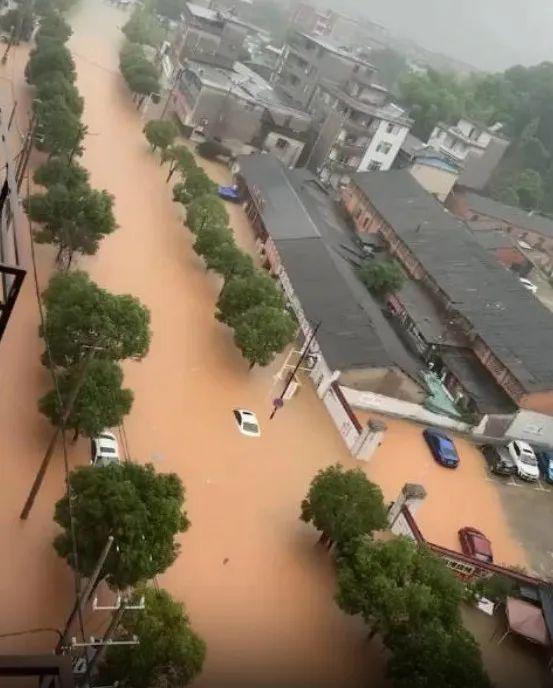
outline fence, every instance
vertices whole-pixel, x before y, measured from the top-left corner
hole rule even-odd
[[[355,415],[341,391],[337,383],[332,383],[326,393],[323,397],[323,401],[332,419],[349,450],[352,451],[354,447],[357,443],[362,429],[360,424]]]

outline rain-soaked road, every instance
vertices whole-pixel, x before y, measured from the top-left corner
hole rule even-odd
[[[382,658],[374,643],[368,645],[358,622],[343,616],[333,602],[334,580],[330,558],[315,545],[316,534],[298,520],[299,505],[311,477],[320,468],[337,461],[354,466],[324,409],[308,385],[272,422],[268,421],[275,368],[249,372],[227,329],[213,318],[218,279],[207,273],[191,249],[191,239],[178,214],[158,162],[144,141],[141,122],[116,68],[124,13],[98,0],[84,0],[73,15],[74,35],[69,43],[78,68],[78,85],[85,99],[85,118],[89,129],[84,160],[93,185],[113,192],[119,229],[103,242],[97,255],[78,262],[105,288],[138,296],[151,310],[154,336],[150,352],[144,362],[125,364],[126,382],[135,391],[135,404],[125,427],[134,460],[153,462],[159,470],[179,472],[187,488],[187,504],[192,526],[182,538],[182,555],[160,582],[187,605],[194,625],[208,642],[208,659],[198,687],[225,686],[349,687],[382,685]],[[21,525],[16,517],[48,436],[47,424],[36,413],[36,400],[49,383],[38,361],[41,348],[36,333],[38,318],[30,274],[0,350],[0,421],[2,506],[1,533],[4,558],[0,575],[3,604],[1,631],[41,626],[59,626],[69,607],[72,579],[67,567],[54,556],[50,541],[55,530],[51,518],[54,501],[64,489],[61,456],[57,456],[29,521]],[[241,437],[235,428],[231,409],[240,406],[255,409],[262,423],[262,436],[258,441]],[[253,243],[241,208],[231,207],[232,225],[241,244],[251,247]],[[391,453],[411,445],[410,425],[393,424],[395,441],[387,440]],[[39,267],[43,284],[52,265],[52,250],[39,246]],[[71,465],[86,462],[86,443],[80,442],[71,454]],[[50,649],[54,640],[46,634],[35,638],[35,648]],[[409,454],[412,461],[429,459],[422,444]],[[10,63],[14,74],[21,72],[23,50]],[[502,522],[497,498],[491,505],[495,524]],[[393,498],[399,483],[387,484],[387,499]],[[514,544],[509,552],[522,564],[523,556]],[[372,468],[384,479],[386,471],[380,462]],[[19,647],[10,639],[9,650]],[[212,176],[226,174],[218,168]]]

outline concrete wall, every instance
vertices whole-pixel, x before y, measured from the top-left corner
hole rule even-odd
[[[525,440],[531,443],[553,446],[553,417],[532,411],[524,410],[519,410],[506,430],[506,434],[513,438]]]
[[[421,386],[407,375],[400,368],[359,368],[342,371],[339,380],[340,384],[361,391],[368,391],[415,403],[420,403],[425,399],[426,395]]]
[[[419,184],[430,193],[434,194],[441,202],[445,201],[457,179],[458,175],[443,169],[419,163],[414,163],[409,169],[410,174],[419,182]]]
[[[333,111],[329,113],[327,118],[319,132],[308,161],[308,167],[312,172],[317,172],[326,159],[330,149],[334,143],[342,126],[342,116],[338,113]]]
[[[331,385],[323,397],[323,401],[331,417],[350,452],[358,440],[360,433],[351,418],[332,386]]]
[[[346,399],[353,409],[357,408],[412,420],[429,425],[436,426],[462,432],[470,431],[470,426],[450,418],[433,413],[420,405],[378,394],[371,392],[364,392],[340,385]]]
[[[269,152],[282,161],[287,167],[294,167],[304,147],[304,143],[287,136],[274,132],[270,132],[265,139],[263,145],[263,149]],[[285,140],[288,145],[284,148],[278,145],[279,140]]]
[[[227,139],[235,139],[247,143],[258,133],[261,127],[261,119],[263,112],[263,108],[259,106],[246,106],[245,102],[236,98],[231,94],[204,87],[201,92],[194,110],[194,123],[205,119],[208,123],[205,132],[208,137],[216,136]]]

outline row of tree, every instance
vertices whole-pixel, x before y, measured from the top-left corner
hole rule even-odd
[[[127,359],[141,360],[147,353],[151,338],[149,311],[133,296],[112,294],[91,281],[84,271],[69,271],[72,252],[95,253],[101,238],[115,229],[111,195],[89,188],[87,170],[74,160],[82,154],[82,139],[86,130],[80,122],[84,104],[74,84],[76,74],[72,58],[64,43],[72,32],[60,13],[50,10],[44,15],[26,71],[29,82],[35,86],[36,144],[48,153],[48,160],[35,170],[34,181],[47,191],[31,196],[26,205],[29,216],[41,225],[34,237],[58,245],[58,256],[66,254],[65,270],[53,275],[43,295],[44,321],[39,332],[47,347],[42,361],[53,368],[57,387],[39,400],[39,408],[54,425],[67,427],[89,438],[105,429],[119,424],[132,407],[133,391],[123,388],[123,374],[118,362]],[[105,680],[134,688],[179,687],[188,683],[201,671],[206,651],[205,643],[191,628],[183,606],[172,599],[167,592],[147,586],[146,581],[168,569],[180,552],[176,537],[190,527],[184,506],[185,490],[177,474],[157,474],[153,467],[120,462],[103,467],[85,466],[70,473],[67,493],[55,506],[54,519],[62,530],[53,543],[58,554],[83,576],[90,576],[110,535],[116,539],[99,576],[114,589],[126,591],[137,585],[136,594],[145,597],[145,610],[124,612],[121,622],[122,633],[140,636],[140,648],[129,646],[109,647],[99,669]],[[75,390],[79,389],[67,419],[64,413]]]
[[[553,213],[553,129],[551,125],[553,110],[553,64],[546,62],[532,67],[516,66],[498,74],[476,74],[466,78],[430,70],[425,74],[409,74],[400,79],[399,86],[400,97],[409,110],[415,121],[413,132],[425,140],[439,120],[452,123],[462,116],[467,116],[486,126],[500,121],[504,126],[503,132],[511,139],[511,145],[495,173],[488,191],[501,201],[531,210],[538,209]]]
[[[397,688],[490,688],[491,684],[484,670],[478,645],[461,623],[460,605],[468,593],[443,562],[426,549],[403,537],[373,539],[373,533],[387,527],[386,510],[380,488],[369,481],[361,470],[343,470],[339,464],[318,472],[301,506],[301,520],[314,525],[321,533],[321,543],[336,547],[338,582],[336,600],[339,607],[348,614],[361,615],[369,629],[369,639],[378,634],[390,651],[388,673]]]
[[[293,340],[298,326],[286,308],[282,293],[276,284],[266,272],[255,267],[250,256],[238,247],[229,224],[229,217],[223,202],[217,195],[218,186],[195,161],[187,147],[173,144],[178,132],[170,121],[150,120],[144,128],[144,133],[153,150],[160,149],[162,163],[170,162],[167,181],[177,172],[180,178],[173,188],[173,199],[185,206],[187,226],[195,236],[193,247],[195,252],[204,259],[207,268],[223,276],[224,284],[219,296],[216,315],[217,319],[233,328],[235,343],[252,367],[258,365],[265,366]]]

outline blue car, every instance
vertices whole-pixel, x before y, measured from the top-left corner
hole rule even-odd
[[[236,203],[242,203],[242,197],[240,192],[237,186],[233,185],[234,186],[219,186],[218,190],[218,194],[220,198]]]
[[[456,468],[459,463],[459,457],[456,451],[453,441],[446,435],[439,430],[432,428],[426,428],[423,432],[423,436],[429,447],[435,460],[442,465],[451,468]]]
[[[550,483],[553,483],[553,451],[535,450],[535,453],[540,471],[540,472],[545,480]]]

